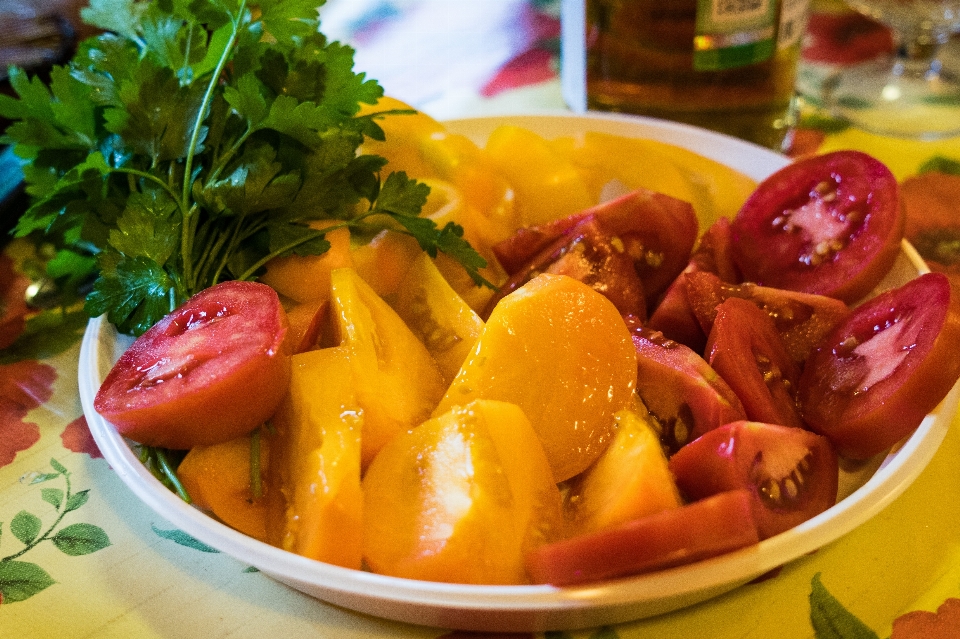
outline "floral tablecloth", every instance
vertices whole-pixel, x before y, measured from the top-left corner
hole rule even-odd
[[[98,451],[82,415],[77,387],[77,359],[85,319],[79,311],[28,312],[26,327],[0,324],[0,335],[20,334],[0,355],[0,639],[143,637],[377,637],[422,638],[475,636],[471,633],[399,624],[364,616],[309,598],[190,538],[153,513],[127,490]],[[778,574],[692,608],[629,624],[571,632],[549,632],[547,638],[772,638],[861,639],[892,636],[896,639],[960,637],[960,419],[956,419],[939,451],[918,480],[881,514],[836,542],[784,567]],[[321,12],[325,32],[358,48],[357,66],[379,80],[388,93],[441,118],[470,115],[533,112],[563,108],[558,77],[559,3],[554,0],[331,0]],[[901,181],[930,168],[954,171],[960,164],[960,139],[920,142],[886,139],[841,126],[818,112],[814,88],[832,68],[890,48],[889,37],[881,28],[830,6],[814,3],[800,84],[807,92],[803,121],[794,135],[791,153],[797,155],[847,147],[868,151],[887,163]],[[15,242],[7,245],[0,275],[4,290],[22,293],[27,281],[9,269],[25,247]],[[16,294],[3,303],[19,304]]]

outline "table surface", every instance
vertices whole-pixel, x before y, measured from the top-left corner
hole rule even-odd
[[[99,453],[82,416],[77,385],[77,363],[84,318],[70,314],[57,325],[24,336],[0,357],[0,622],[0,639],[111,637],[334,637],[342,639],[369,637],[425,638],[474,636],[470,633],[399,624],[353,613],[307,597],[224,555],[193,545],[133,496]],[[956,418],[939,451],[915,483],[878,516],[825,548],[786,566],[774,577],[743,587],[703,604],[651,619],[610,627],[547,634],[548,638],[793,638],[960,637],[960,422]],[[325,33],[357,47],[357,67],[379,80],[387,92],[441,119],[474,115],[540,112],[564,108],[557,75],[558,0],[461,1],[437,0],[330,0],[321,14]],[[882,138],[810,116],[794,138],[794,154],[849,148],[868,151],[888,164],[900,180],[915,174],[932,157],[960,160],[960,138],[918,143]],[[872,31],[831,9],[813,14],[810,35],[800,83],[816,84]],[[16,534],[35,519],[46,533],[44,541],[25,547]],[[54,539],[76,533],[85,541],[66,552]],[[837,624],[832,630],[815,630],[813,618],[823,614]],[[70,508],[56,507],[67,490],[76,497]],[[817,115],[814,99],[805,113]]]

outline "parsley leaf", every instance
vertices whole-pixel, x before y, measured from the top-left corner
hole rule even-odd
[[[122,331],[139,334],[191,295],[224,279],[253,279],[274,256],[322,254],[331,246],[319,228],[345,227],[356,233],[385,228],[410,234],[430,256],[442,251],[460,261],[478,284],[488,284],[477,272],[486,265],[453,223],[441,228],[419,214],[430,189],[402,174],[381,175],[386,163],[382,157],[357,154],[365,137],[384,139],[373,115],[358,116],[361,104],[374,104],[384,92],[377,82],[353,71],[353,49],[326,39],[319,28],[318,0],[259,0],[254,8],[247,0],[91,0],[82,19],[105,32],[82,42],[68,65],[52,69],[49,86],[16,68],[9,75],[15,96],[0,96],[0,115],[13,121],[2,137],[25,162],[23,170],[33,203],[17,223],[17,236],[41,235],[60,252],[47,267],[67,296],[87,291],[87,284],[65,270],[69,264],[97,275],[84,307],[92,315],[104,314]]]

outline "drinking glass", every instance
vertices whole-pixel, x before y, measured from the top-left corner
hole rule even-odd
[[[881,134],[914,139],[937,139],[960,134],[960,68],[948,68],[940,56],[941,48],[960,27],[960,0],[845,0],[853,9],[890,27],[895,35],[896,51],[891,56],[847,68],[826,83],[823,98],[833,114],[863,129]]]

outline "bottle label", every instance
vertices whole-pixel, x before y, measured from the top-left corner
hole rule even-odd
[[[767,61],[775,52],[777,31],[777,3],[772,0],[698,0],[694,44],[694,69],[705,71],[729,69]]]

